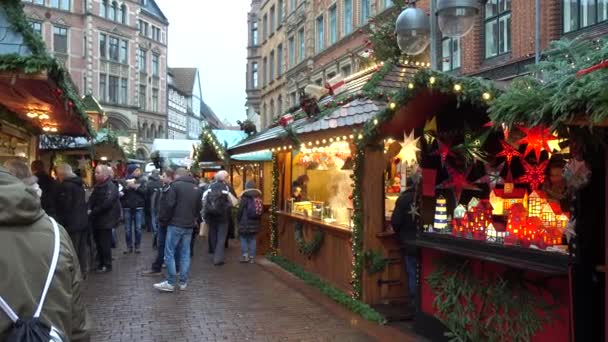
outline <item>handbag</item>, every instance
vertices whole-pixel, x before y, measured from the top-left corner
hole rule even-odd
[[[199,236],[203,236],[204,237],[208,236],[209,230],[209,226],[207,223],[203,222],[200,225]]]

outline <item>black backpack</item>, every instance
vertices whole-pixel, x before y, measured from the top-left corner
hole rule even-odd
[[[54,219],[49,217],[53,225],[54,237],[54,246],[53,255],[50,267],[40,300],[37,308],[32,319],[21,319],[0,295],[0,309],[6,313],[13,323],[12,329],[6,341],[9,342],[62,342],[67,340],[59,330],[52,326],[46,324],[40,320],[40,316],[47,293],[52,281],[56,268],[59,256],[60,244],[60,238],[59,229]]]
[[[226,189],[222,190],[218,188],[214,189],[212,188],[209,190],[205,199],[204,208],[204,214],[205,218],[214,218],[223,216],[227,213],[229,206],[229,202],[228,193],[229,189],[227,186]]]

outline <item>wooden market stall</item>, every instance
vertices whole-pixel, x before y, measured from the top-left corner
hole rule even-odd
[[[0,164],[5,159],[17,157],[32,161],[38,157],[38,135],[42,133],[90,137],[95,134],[69,75],[59,63],[47,53],[43,41],[33,31],[23,12],[23,4],[17,0],[9,0],[0,3],[0,26],[3,30],[0,48]]]

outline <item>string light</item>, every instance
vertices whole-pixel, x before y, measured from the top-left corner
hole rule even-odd
[[[378,120],[376,119],[375,118],[373,122],[375,126],[376,125],[378,124]]]
[[[34,118],[38,117],[38,114],[34,112],[28,112],[27,115],[29,118]]]
[[[457,92],[461,91],[462,90],[462,86],[459,84],[455,84],[454,86],[454,90]]]
[[[315,141],[316,146],[317,145],[321,144],[320,143],[319,140]]]
[[[392,111],[393,110],[396,108],[396,104],[393,102],[392,101],[389,105],[389,107]]]
[[[362,140],[363,139],[363,135],[361,134],[359,134],[358,137],[359,140]]]
[[[413,89],[414,88],[414,84],[413,83],[409,83],[408,86],[409,89]]]
[[[342,139],[346,141],[347,140],[347,136],[343,136]]]
[[[43,113],[43,114],[38,115],[38,119],[43,120],[47,120],[51,117],[47,114]]]
[[[331,143],[335,140],[332,138],[330,138],[329,141]]]
[[[355,138],[354,137],[354,135],[352,134],[348,137],[351,139]]]
[[[491,97],[490,93],[486,92],[485,91],[482,95],[482,98],[487,101],[491,99]]]
[[[326,138],[325,140],[324,138],[322,141],[323,144],[326,144],[327,142]]]
[[[435,84],[436,80],[437,79],[433,76],[432,75],[429,79],[429,83],[432,85],[433,84]]]

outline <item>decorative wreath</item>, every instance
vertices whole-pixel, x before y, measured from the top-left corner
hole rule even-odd
[[[312,241],[306,242],[303,237],[303,224],[299,222],[295,222],[294,227],[295,232],[294,234],[296,242],[298,246],[298,251],[302,254],[310,258],[313,255],[317,253],[321,246],[323,242],[325,234],[322,230],[316,229]]]

